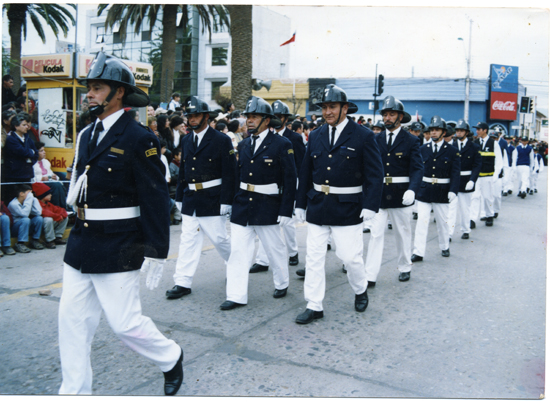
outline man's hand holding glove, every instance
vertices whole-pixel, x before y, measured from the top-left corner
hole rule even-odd
[[[413,204],[415,200],[415,192],[411,190],[407,190],[404,194],[403,196],[402,203],[403,205],[408,206]]]
[[[456,198],[457,196],[454,192],[450,192],[449,191],[448,196],[449,203],[453,202]]]
[[[182,207],[182,202],[179,202],[177,201],[175,202],[176,206],[181,213]]]
[[[475,184],[472,180],[468,181],[465,187],[465,190],[468,191],[472,190],[474,188],[474,184]]]
[[[282,216],[278,216],[277,222],[282,226],[283,226],[290,224],[292,222],[292,218],[290,217]]]
[[[158,285],[163,273],[163,268],[166,261],[165,259],[160,259],[154,258],[146,257],[142,265],[141,270],[144,274],[147,274],[146,280],[146,284],[147,288],[151,290],[155,289]]]
[[[377,213],[373,211],[368,209],[362,209],[360,216],[363,220],[364,222],[367,221],[368,221],[374,218],[376,214]]]
[[[306,212],[305,210],[300,208],[296,208],[295,211],[295,215],[298,222],[301,223],[305,222],[306,218]]]
[[[220,209],[220,215],[231,215],[232,210],[232,206],[230,205],[225,204],[221,204]]]

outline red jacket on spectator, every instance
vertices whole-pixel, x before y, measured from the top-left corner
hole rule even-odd
[[[49,202],[51,198],[52,191],[50,187],[43,183],[37,182],[33,183],[32,187],[36,197],[39,201],[42,208],[42,217],[51,217],[56,222],[62,221],[64,219],[68,216],[67,211],[63,208],[55,205]]]

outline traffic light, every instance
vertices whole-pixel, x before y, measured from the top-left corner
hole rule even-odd
[[[535,100],[534,98],[530,98],[529,111],[529,113],[534,113],[535,111]]]
[[[381,73],[378,78],[378,95],[381,95],[383,92],[384,81],[384,77]]]
[[[529,113],[530,102],[530,98],[528,97],[521,97],[520,112],[521,113]]]

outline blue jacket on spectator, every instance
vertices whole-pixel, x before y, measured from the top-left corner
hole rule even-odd
[[[30,182],[34,175],[33,165],[38,161],[38,152],[33,142],[28,133],[25,135],[23,141],[15,132],[10,132],[6,139],[5,145],[2,150],[2,153],[4,162],[2,166],[2,182],[12,181],[17,182]]]

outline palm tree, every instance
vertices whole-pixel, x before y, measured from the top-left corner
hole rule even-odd
[[[46,37],[43,28],[42,19],[51,28],[57,39],[61,30],[66,38],[69,28],[69,21],[75,26],[75,19],[70,10],[58,4],[29,4],[13,3],[11,4],[3,4],[3,10],[7,10],[7,16],[9,23],[9,32],[11,40],[11,59],[16,68],[10,69],[10,73],[13,77],[14,81],[14,87],[19,88],[20,82],[21,46],[21,35],[22,31],[25,39],[27,32],[27,15],[29,16],[32,23],[43,43],[46,43]],[[76,9],[76,4],[68,4],[74,9]]]
[[[231,99],[237,109],[244,110],[248,98],[252,93],[252,42],[253,38],[252,31],[252,5],[225,5],[231,17],[231,38],[232,42],[231,47]]]
[[[226,8],[222,5],[206,5],[166,4],[162,5],[156,4],[112,4],[108,10],[105,27],[112,29],[115,24],[120,24],[119,34],[122,44],[125,44],[129,26],[134,26],[134,32],[139,33],[145,20],[148,19],[150,32],[157,21],[159,10],[163,11],[162,20],[163,30],[161,51],[162,55],[161,85],[160,90],[162,100],[168,101],[172,92],[176,58],[175,50],[176,46],[177,13],[182,12],[180,26],[186,29],[189,22],[189,8],[193,6],[198,13],[203,26],[203,33],[207,28],[211,40],[212,30],[216,31],[224,26],[229,26],[229,20]],[[100,16],[109,5],[101,4],[96,15]]]

